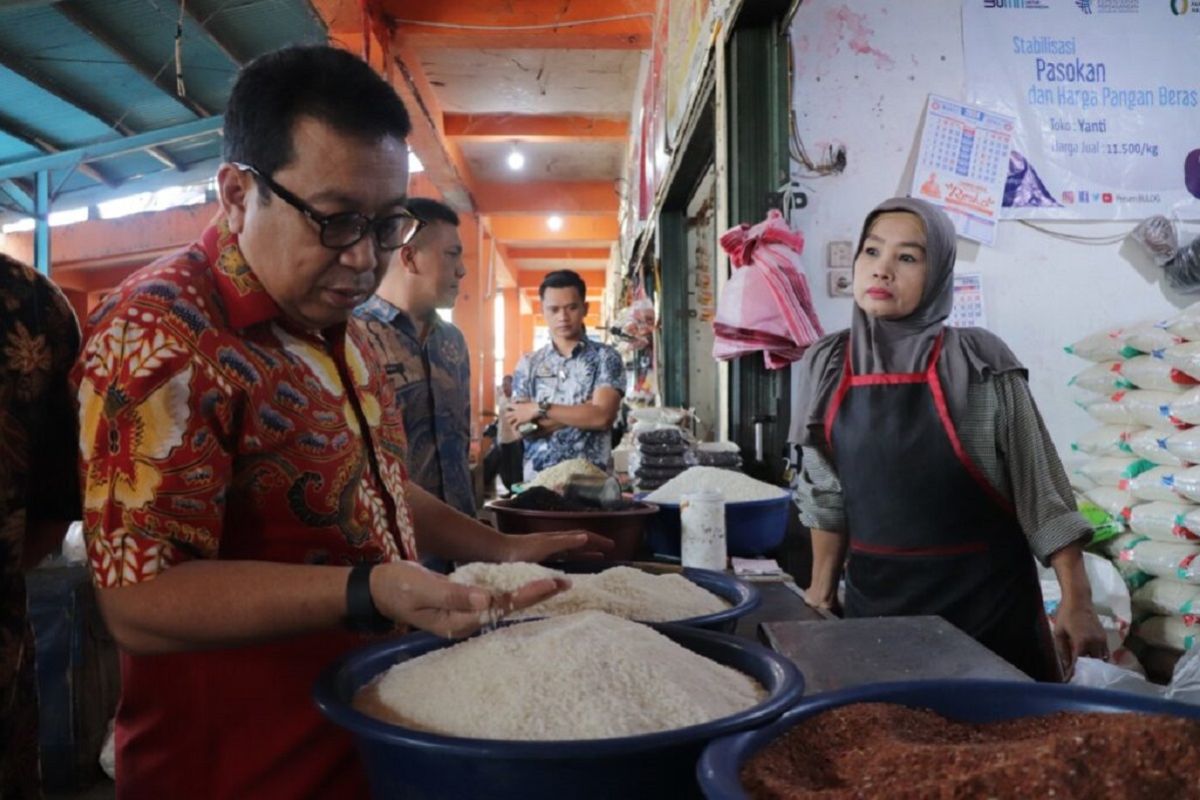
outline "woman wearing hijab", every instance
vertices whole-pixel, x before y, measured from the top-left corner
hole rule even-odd
[[[1001,340],[983,329],[955,329],[944,324],[952,308],[956,234],[951,221],[937,208],[919,199],[895,198],[878,205],[865,220],[853,269],[854,309],[850,328],[814,343],[801,363],[803,388],[794,405],[791,440],[803,448],[802,468],[797,490],[802,521],[812,529],[814,559],[808,602],[833,608],[843,562],[846,569],[845,616],[940,615],[1037,680],[1061,680],[1031,553],[1054,569],[1063,591],[1054,633],[1068,667],[1079,654],[1107,658],[1106,639],[1093,608],[1081,551],[1092,530],[1075,508],[1068,481],[1028,389],[1025,369]]]

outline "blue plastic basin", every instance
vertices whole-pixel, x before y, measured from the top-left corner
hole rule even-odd
[[[774,723],[754,731],[727,736],[713,742],[706,748],[697,766],[697,776],[705,797],[711,800],[748,800],[739,778],[740,769],[752,756],[804,720],[840,706],[856,703],[884,702],[931,710],[955,721],[982,723],[1049,714],[1061,711],[1086,712],[1137,712],[1200,719],[1200,708],[1135,694],[1057,684],[967,680],[944,680],[872,684],[808,697]]]
[[[673,621],[674,624],[729,633],[734,633],[738,620],[757,608],[761,603],[761,592],[751,584],[721,572],[695,568],[684,568],[681,575],[730,603],[730,608],[714,613]],[[568,573],[581,574],[595,574],[615,566],[631,566],[651,573],[656,572],[650,564],[613,564],[605,562],[579,562],[547,565]]]
[[[372,645],[344,656],[321,675],[313,692],[319,709],[333,722],[351,731],[357,740],[374,798],[488,798],[492,800],[530,800],[536,798],[653,798],[700,797],[695,780],[696,759],[711,739],[772,722],[803,695],[803,678],[792,662],[750,641],[715,632],[673,625],[653,626],[683,647],[756,678],[769,693],[762,702],[746,711],[705,724],[646,735],[601,740],[538,742],[491,740],[445,736],[392,725],[358,712],[350,706],[355,691],[395,664],[454,643],[423,632]],[[586,676],[580,676],[580,691],[586,691]]]
[[[774,499],[725,504],[727,552],[731,555],[749,557],[767,555],[782,543],[788,526],[788,515],[792,502],[789,495]],[[680,512],[678,504],[658,502],[659,512],[648,519],[646,537],[653,553],[676,556],[680,555]],[[645,494],[640,494],[635,497],[641,499]]]

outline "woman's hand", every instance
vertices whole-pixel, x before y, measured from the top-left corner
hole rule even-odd
[[[1064,679],[1069,680],[1077,657],[1086,656],[1107,660],[1109,656],[1107,637],[1089,598],[1085,603],[1073,601],[1064,598],[1058,608],[1054,629],[1055,642],[1064,667]]]
[[[508,614],[536,604],[570,587],[569,581],[557,578],[533,581],[510,593],[492,593],[480,588],[459,584],[410,561],[379,564],[370,574],[370,588],[373,601],[382,614],[398,623],[412,626],[446,638],[459,638],[471,635],[487,623],[496,621]]]
[[[1076,659],[1080,656],[1089,656],[1104,659],[1109,657],[1107,638],[1093,606],[1091,589],[1084,564],[1082,546],[1077,543],[1065,547],[1054,553],[1049,560],[1055,572],[1062,591],[1062,598],[1057,612],[1054,633],[1055,641],[1063,667],[1064,679],[1069,681]]]

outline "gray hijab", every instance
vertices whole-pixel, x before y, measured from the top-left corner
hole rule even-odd
[[[984,380],[990,375],[1025,369],[1004,343],[986,330],[975,328],[955,328],[944,326],[953,306],[953,274],[956,257],[956,232],[952,222],[939,208],[921,199],[896,197],[882,202],[866,216],[856,252],[861,252],[866,237],[877,216],[889,212],[910,212],[920,219],[925,231],[927,272],[923,293],[917,308],[905,318],[889,320],[870,317],[855,303],[849,331],[842,331],[815,343],[800,363],[801,383],[793,399],[790,441],[803,445],[825,445],[824,414],[829,399],[840,383],[844,369],[847,339],[850,347],[854,374],[904,373],[923,372],[938,335],[945,333],[938,371],[952,419],[956,424],[964,417],[969,383]]]

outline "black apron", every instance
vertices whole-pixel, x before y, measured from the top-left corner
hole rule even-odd
[[[843,377],[826,413],[826,433],[843,489],[850,541],[844,610],[847,617],[938,615],[947,620],[1035,679],[1046,681],[1061,680],[1031,551],[1009,501],[999,494],[965,452],[949,414],[937,369],[943,340],[939,335],[924,373],[853,375],[849,344]]]

